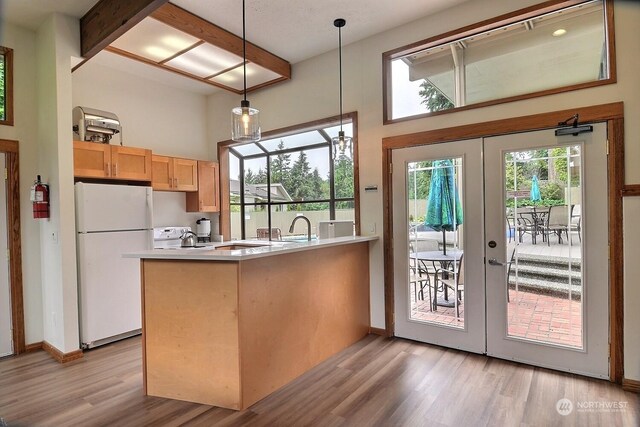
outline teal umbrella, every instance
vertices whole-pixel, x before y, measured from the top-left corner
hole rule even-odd
[[[442,231],[443,235],[443,242],[444,254],[446,254],[446,238],[445,231],[455,231],[459,225],[463,223],[463,219],[462,206],[460,202],[458,191],[455,184],[455,174],[453,164],[450,159],[434,161],[434,169],[431,178],[429,193],[427,201],[427,209],[425,221],[426,225],[437,231]]]
[[[530,198],[532,201],[536,201],[541,200],[541,198],[538,179],[537,175],[533,175],[532,181],[531,185]]]

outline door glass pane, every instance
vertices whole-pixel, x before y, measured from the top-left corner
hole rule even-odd
[[[465,307],[463,252],[463,228],[464,218],[462,168],[462,157],[407,163],[407,200],[409,255],[409,292],[410,320],[437,324],[445,326],[463,328]]]
[[[504,207],[507,219],[505,225],[506,270],[508,285],[507,312],[508,336],[540,342],[579,348],[583,347],[582,229],[584,225],[581,214],[582,190],[581,146],[559,145],[542,149],[508,152],[504,154]]]

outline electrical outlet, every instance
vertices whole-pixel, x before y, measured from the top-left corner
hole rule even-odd
[[[369,233],[374,234],[376,233],[376,223],[374,222],[369,224]]]
[[[56,231],[53,231],[51,234],[52,241],[53,243],[57,243],[58,241],[58,235]]]

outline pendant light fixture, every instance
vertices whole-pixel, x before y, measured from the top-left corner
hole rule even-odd
[[[259,119],[259,110],[255,108],[251,108],[249,102],[246,98],[247,89],[246,88],[246,50],[245,19],[245,0],[242,0],[242,29],[243,51],[243,77],[244,81],[243,90],[244,97],[241,102],[240,107],[232,108],[232,140],[238,142],[256,142],[260,140],[261,134]]]
[[[339,18],[334,20],[334,26],[338,28],[339,36],[339,77],[340,109],[340,130],[337,137],[332,138],[332,142],[334,149],[334,158],[337,158],[338,154],[343,156],[348,151],[352,158],[352,137],[346,136],[343,130],[343,103],[342,80],[342,51],[341,30],[346,24],[346,19]]]

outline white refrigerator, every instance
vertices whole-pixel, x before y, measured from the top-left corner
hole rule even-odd
[[[141,302],[140,263],[138,259],[122,257],[123,253],[151,249],[153,245],[152,194],[151,187],[81,183],[77,183],[75,187],[77,247],[79,314],[81,347],[87,349],[140,333],[141,329]]]

